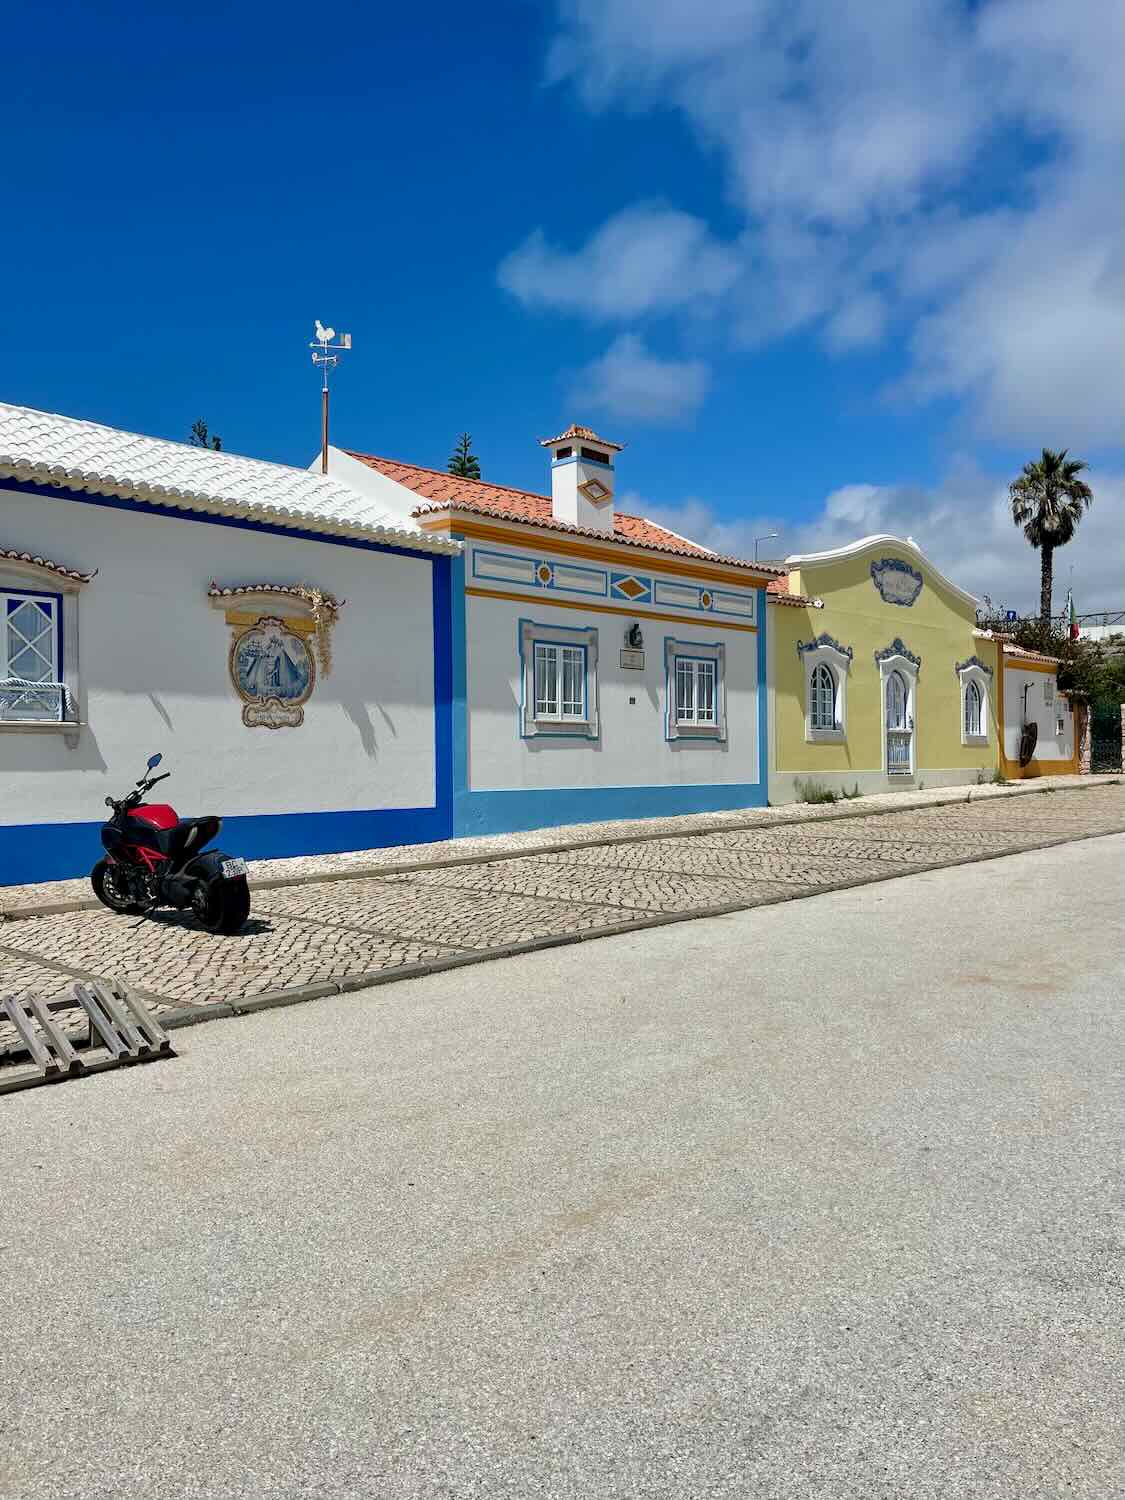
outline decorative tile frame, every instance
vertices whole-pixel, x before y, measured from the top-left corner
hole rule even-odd
[[[922,573],[901,559],[886,557],[870,563],[870,575],[874,585],[884,602],[904,607],[912,606],[921,592],[924,581]]]
[[[881,665],[892,658],[899,657],[911,665],[915,674],[919,673],[922,663],[921,657],[913,653],[900,638],[896,637],[890,645],[874,652],[874,659],[877,665]]]

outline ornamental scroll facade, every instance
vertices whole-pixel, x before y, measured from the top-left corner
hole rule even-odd
[[[228,655],[228,670],[233,689],[242,703],[242,723],[249,728],[298,728],[304,721],[304,707],[315,690],[318,673],[327,678],[331,670],[331,632],[343,603],[323,591],[306,585],[253,584],[221,588],[213,582],[207,593],[214,607],[221,608],[232,631]]]

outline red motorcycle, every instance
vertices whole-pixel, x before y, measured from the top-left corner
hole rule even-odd
[[[112,812],[100,831],[106,854],[91,870],[91,883],[96,897],[113,912],[142,916],[162,905],[191,910],[204,929],[218,934],[238,933],[250,913],[246,860],[203,848],[221,831],[221,819],[216,816],[180,819],[172,806],[142,800],[152,787],[170,774],[148,775],[163,759],[158,753],[147,761],[147,771],[123,800],[106,797],[105,802]]]

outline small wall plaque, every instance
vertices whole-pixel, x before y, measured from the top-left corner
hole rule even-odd
[[[645,665],[645,654],[643,650],[623,648],[620,651],[620,665],[622,669],[643,670]]]

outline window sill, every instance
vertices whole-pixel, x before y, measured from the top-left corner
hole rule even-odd
[[[16,720],[8,721],[0,719],[0,733],[49,733],[76,734],[86,726],[79,721],[53,720]]]
[[[989,744],[989,740],[987,736],[963,736],[962,741],[962,746],[968,748],[988,748]]]
[[[573,737],[596,738],[596,733],[589,720],[552,719],[540,718],[530,721],[524,738],[532,739],[546,737]]]
[[[670,737],[672,740],[679,739],[698,739],[721,740],[725,738],[725,731],[721,725],[710,725],[688,724],[674,724]]]
[[[807,743],[844,743],[846,739],[846,732],[842,729],[825,730],[813,729],[806,729],[805,739]]]

